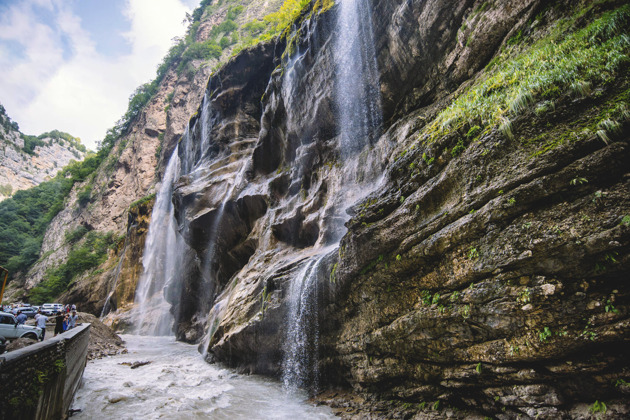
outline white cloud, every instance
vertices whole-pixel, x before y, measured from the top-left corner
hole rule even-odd
[[[154,78],[157,66],[172,44],[173,37],[182,35],[185,29],[181,23],[189,9],[178,0],[127,0],[125,10],[121,12],[130,20],[130,29],[125,35],[131,46],[131,53],[112,58],[96,51],[95,43],[81,25],[80,18],[73,14],[66,0],[37,0],[43,4],[47,4],[53,10],[56,21],[49,26],[38,22],[33,9],[23,5],[12,7],[7,17],[0,20],[0,38],[13,40],[24,46],[25,56],[15,62],[15,57],[5,56],[6,49],[0,50],[0,66],[5,69],[4,77],[0,79],[0,99],[13,119],[19,123],[23,133],[36,134],[56,128],[80,137],[87,146],[94,149],[95,145],[125,112],[129,97],[136,87]],[[62,36],[68,38],[73,54],[67,62],[63,60]]]
[[[17,60],[8,49],[4,49],[0,59],[0,66],[3,70],[3,76],[0,80],[0,92],[1,98],[10,112],[17,113],[20,108],[33,99],[42,88],[48,79],[62,63],[62,55],[63,51],[60,45],[56,43],[54,31],[48,26],[38,22],[26,3],[21,3],[12,7],[0,18],[0,39],[10,41],[19,46],[21,55]]]

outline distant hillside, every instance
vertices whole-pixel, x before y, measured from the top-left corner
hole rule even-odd
[[[31,188],[47,180],[54,178],[57,173],[72,160],[80,161],[84,159],[87,150],[80,140],[66,133],[56,130],[36,136],[25,135],[19,131],[19,125],[8,116],[4,107],[0,104],[0,201],[12,196],[16,191]]]

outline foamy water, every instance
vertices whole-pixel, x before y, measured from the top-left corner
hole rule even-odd
[[[306,395],[299,393],[286,394],[279,382],[261,377],[237,375],[233,371],[204,362],[195,346],[177,342],[171,337],[124,336],[129,353],[88,362],[81,384],[71,408],[83,410],[71,418],[76,419],[249,419],[335,419],[329,407],[315,407],[306,403]],[[128,365],[140,361],[151,361],[152,363],[133,369]]]

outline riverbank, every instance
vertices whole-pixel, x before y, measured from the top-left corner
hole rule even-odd
[[[126,352],[124,341],[106,325],[101,322],[98,318],[91,314],[82,312],[77,312],[78,316],[77,325],[91,323],[91,331],[87,357],[89,361],[91,360]],[[13,346],[8,346],[6,350],[11,351],[26,347],[37,342],[36,340],[22,339],[14,341]],[[55,316],[50,316],[46,326],[45,341],[54,337],[55,321]],[[27,325],[35,326],[35,319],[30,319],[26,321]]]

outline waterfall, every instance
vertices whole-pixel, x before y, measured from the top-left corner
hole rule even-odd
[[[318,357],[319,336],[318,275],[322,262],[331,250],[336,250],[346,230],[344,224],[349,218],[346,209],[369,194],[376,187],[379,174],[375,169],[376,157],[358,153],[379,138],[382,121],[379,78],[372,29],[372,20],[369,2],[360,0],[342,0],[337,9],[337,37],[334,44],[335,71],[337,92],[335,99],[339,110],[338,127],[340,154],[343,160],[343,166],[338,173],[331,173],[330,199],[329,209],[333,216],[326,223],[332,223],[329,244],[322,243],[328,247],[307,261],[297,276],[292,279],[288,296],[288,308],[282,370],[283,385],[286,389],[307,388],[312,392],[316,392],[319,378]],[[294,69],[287,69],[284,83],[295,83]],[[292,90],[294,86],[286,87],[282,89]],[[296,59],[288,63],[293,64],[301,58]]]
[[[341,151],[344,156],[360,151],[366,145],[378,137],[382,121],[379,80],[379,75],[374,45],[374,40],[370,2],[363,0],[342,0],[338,6],[337,27],[337,37],[335,45],[335,53],[337,94],[336,101],[339,108],[339,128],[341,139]]]
[[[312,393],[316,393],[319,380],[318,360],[319,356],[318,285],[318,274],[321,263],[327,254],[311,258],[304,266],[298,276],[294,278],[291,284],[288,296],[288,310],[287,319],[289,320],[284,348],[284,357],[282,367],[282,377],[284,388],[293,391],[298,388],[307,389]]]
[[[112,286],[110,292],[109,292],[102,310],[100,316],[101,320],[104,317],[112,310],[111,299],[116,289],[117,284],[119,279],[122,266],[127,249],[127,238],[126,236],[124,243],[122,252],[120,258],[119,262],[114,272],[114,281]]]
[[[174,207],[171,200],[173,189],[173,184],[179,172],[178,145],[173,152],[166,169],[162,183],[156,197],[146,241],[143,257],[143,271],[136,290],[135,301],[137,305],[134,323],[138,333],[148,335],[172,335],[173,317],[170,312],[170,307],[164,295],[164,291],[169,282],[176,278],[180,259],[178,251],[181,247],[174,214]]]
[[[202,111],[201,116],[201,150],[200,157],[203,157],[203,155],[209,147],[210,139],[210,120],[209,122],[210,114],[208,96],[207,90],[204,94],[204,96],[201,107]]]

